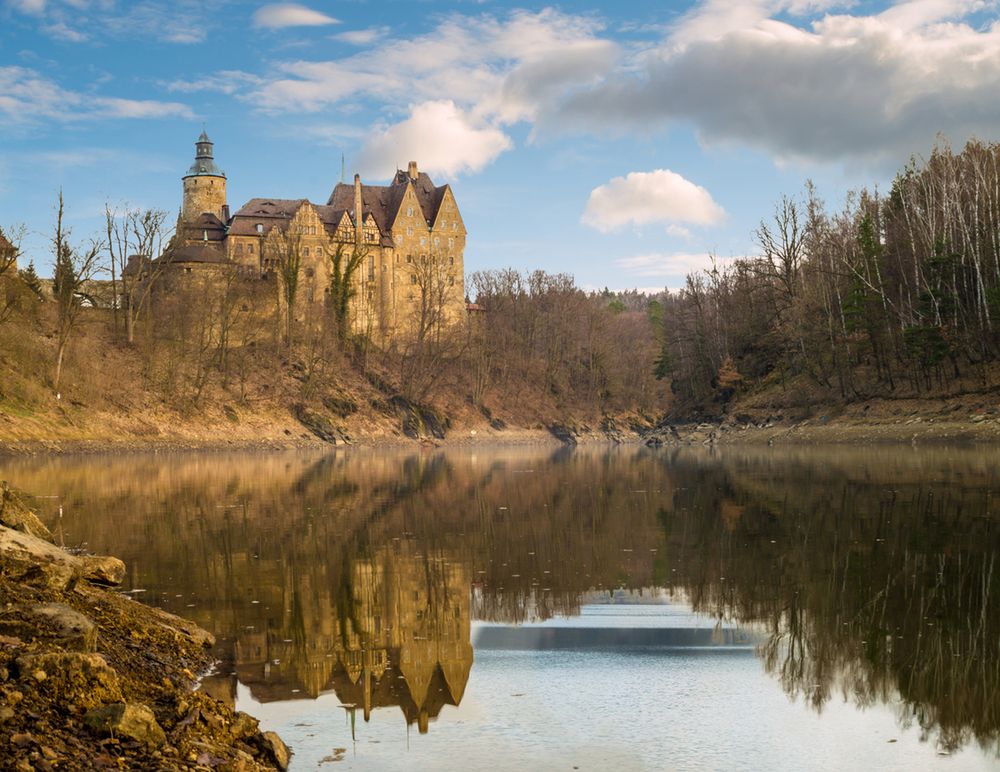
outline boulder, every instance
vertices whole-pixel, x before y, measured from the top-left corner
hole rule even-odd
[[[82,565],[83,578],[96,584],[115,586],[119,585],[123,582],[126,572],[126,567],[123,561],[115,557],[109,556],[84,556],[80,558]]]
[[[74,703],[85,708],[91,708],[110,702],[117,702],[123,699],[117,674],[100,655],[93,653],[67,652],[51,652],[47,653],[20,656],[16,661],[22,682],[35,682],[39,691],[47,691],[64,703]]]
[[[0,525],[0,572],[10,579],[35,586],[59,590],[71,589],[82,575],[82,565],[80,560],[61,549],[40,538]]]
[[[89,618],[72,608],[62,603],[48,603],[32,607],[29,611],[27,616],[44,622],[48,628],[54,632],[62,647],[84,652],[92,652],[96,650],[97,629],[95,625]]]
[[[26,504],[18,493],[9,487],[7,482],[3,480],[0,484],[0,524],[16,530],[51,542],[52,535],[49,530]]]
[[[279,769],[283,772],[288,769],[290,761],[291,752],[287,746],[277,733],[270,731],[263,733],[264,742],[266,747]]]
[[[142,704],[118,702],[91,710],[84,715],[84,723],[99,733],[119,737],[124,737],[143,743],[152,748],[158,748],[166,743],[166,735],[158,723],[151,709]]]

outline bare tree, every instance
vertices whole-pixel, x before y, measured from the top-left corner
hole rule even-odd
[[[111,265],[115,328],[117,329],[118,309],[121,304],[124,312],[126,340],[130,344],[134,343],[135,324],[147,306],[155,284],[166,267],[166,261],[153,261],[160,254],[170,234],[166,226],[168,215],[167,211],[150,209],[145,210],[133,209],[125,205],[118,209],[106,204],[105,211],[107,235],[106,243]],[[121,281],[121,293],[117,288],[117,279]]]
[[[0,323],[6,321],[16,309],[23,294],[21,291],[23,282],[19,280],[17,268],[17,261],[20,254],[20,243],[25,231],[23,227],[12,229],[9,237],[0,229]]]
[[[57,353],[52,387],[58,391],[66,349],[78,323],[84,303],[82,292],[85,286],[100,269],[99,256],[104,247],[100,241],[93,241],[86,248],[76,249],[68,243],[68,232],[63,229],[64,201],[60,190],[58,201],[57,223],[53,239],[55,262],[53,289],[57,312]]]

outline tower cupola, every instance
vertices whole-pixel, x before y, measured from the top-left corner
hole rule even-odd
[[[216,164],[214,158],[214,145],[204,129],[196,142],[196,153],[194,161],[183,178],[183,200],[178,229],[183,225],[190,225],[196,222],[203,213],[213,214],[224,226],[228,218],[226,194],[226,175]]]
[[[210,139],[205,130],[203,130],[196,143],[196,154],[195,159],[186,176],[196,176],[200,175],[213,176],[225,178],[225,174],[215,163],[213,150],[214,144]]]

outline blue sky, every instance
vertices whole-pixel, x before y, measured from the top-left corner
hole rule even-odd
[[[782,193],[796,194],[810,177],[834,210],[848,190],[867,184],[886,186],[911,155],[926,155],[940,132],[959,147],[971,134],[992,141],[1000,131],[1000,25],[995,1],[911,0],[888,4],[823,0],[657,3],[628,0],[520,6],[490,2],[348,2],[256,3],[233,0],[0,0],[0,227],[26,226],[25,251],[45,276],[52,269],[48,243],[57,192],[62,187],[75,241],[100,235],[105,201],[178,211],[181,182],[203,122],[216,144],[216,160],[229,176],[229,203],[234,209],[253,196],[304,198],[324,203],[346,160],[347,172],[377,183],[412,158],[437,181],[452,183],[469,232],[466,271],[504,267],[570,272],[585,288],[682,287],[685,272],[755,250],[751,233]]]

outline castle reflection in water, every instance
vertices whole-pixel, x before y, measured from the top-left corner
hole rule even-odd
[[[234,704],[237,681],[249,687],[253,697],[261,702],[311,697],[334,691],[343,706],[362,711],[367,722],[373,709],[398,706],[409,724],[415,723],[422,734],[445,705],[458,705],[464,693],[473,662],[468,569],[442,556],[429,556],[417,550],[412,542],[400,540],[380,549],[370,558],[352,561],[341,597],[302,603],[302,588],[289,589],[287,606],[279,624],[262,629],[248,625],[232,643],[232,668],[228,674],[209,677],[203,686],[217,697]]]

